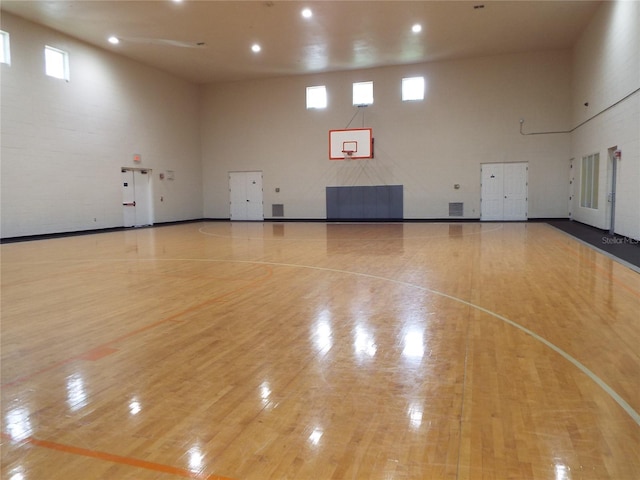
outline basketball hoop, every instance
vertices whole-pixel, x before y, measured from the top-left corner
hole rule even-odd
[[[329,160],[355,160],[373,158],[373,144],[372,129],[368,128],[358,129],[350,129],[329,130]]]
[[[344,150],[342,151],[345,160],[351,160],[353,156],[354,152],[354,150]]]

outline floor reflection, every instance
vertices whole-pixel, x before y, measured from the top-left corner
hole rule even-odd
[[[404,251],[404,224],[400,223],[382,224],[368,224],[326,224],[326,234],[327,254],[332,255],[347,255],[351,254],[366,255],[401,255]]]

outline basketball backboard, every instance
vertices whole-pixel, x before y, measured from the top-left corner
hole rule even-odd
[[[368,128],[360,129],[342,129],[329,131],[329,160],[344,160],[345,158],[354,159],[366,159],[373,158],[373,144],[372,129]]]

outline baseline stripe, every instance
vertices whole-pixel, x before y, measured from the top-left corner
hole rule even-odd
[[[189,470],[133,458],[113,454],[59,443],[45,440],[41,440],[33,437],[29,437],[23,442],[39,447],[62,452],[101,460],[148,470],[199,480],[234,480],[230,478],[212,474],[208,474],[201,472],[194,472]],[[11,439],[11,437],[3,432],[2,437]]]

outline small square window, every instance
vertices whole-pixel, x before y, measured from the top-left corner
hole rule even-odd
[[[322,109],[327,107],[327,95],[325,86],[313,86],[311,87],[307,87],[306,92],[306,109]]]
[[[49,46],[45,46],[45,70],[47,75],[53,77],[66,80],[69,80],[68,53],[64,51]]]
[[[353,83],[353,105],[368,105],[373,104],[373,81],[363,82]]]
[[[424,98],[424,94],[425,88],[424,77],[411,77],[407,78],[402,78],[402,101],[423,100]]]
[[[10,37],[8,33],[0,30],[0,63],[2,63],[10,65]]]

